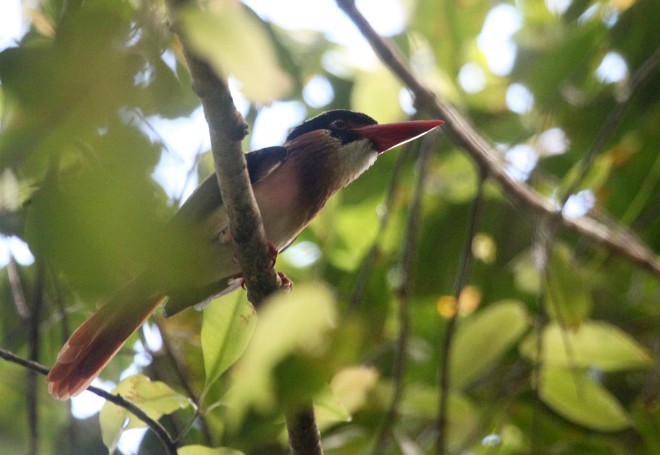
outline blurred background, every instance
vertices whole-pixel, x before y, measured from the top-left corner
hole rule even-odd
[[[0,347],[50,366],[67,335],[93,311],[95,304],[137,274],[160,245],[161,228],[212,168],[207,126],[177,41],[169,31],[167,6],[161,1],[2,0],[0,14]],[[366,0],[355,3],[378,32],[396,45],[417,77],[440,97],[457,107],[495,148],[509,175],[535,189],[571,217],[590,216],[619,232],[630,232],[657,254],[660,246],[660,143],[658,0],[557,0],[535,1]],[[660,289],[657,275],[574,233],[560,231],[546,268],[533,261],[541,220],[491,182],[485,182],[482,214],[471,246],[474,262],[461,301],[458,330],[453,348],[448,453],[659,453],[658,358],[659,349]],[[397,386],[404,392],[381,453],[430,453],[435,440],[440,349],[448,320],[456,313],[452,291],[480,176],[466,152],[439,134],[424,145],[434,150],[422,169],[418,142],[385,154],[363,177],[331,200],[318,218],[278,260],[277,267],[297,283],[325,283],[331,290],[339,321],[328,342],[336,351],[304,356],[305,363],[282,361],[273,379],[282,387],[297,389],[301,365],[329,382],[337,408],[325,415],[321,430],[327,454],[369,453],[375,445]],[[292,127],[325,110],[340,108],[364,112],[382,123],[429,116],[417,110],[411,93],[379,59],[335,1],[209,0],[178,15],[195,50],[228,76],[235,104],[250,126],[245,151],[281,144]],[[42,378],[27,379],[25,369],[0,361],[0,445],[16,453],[105,453],[96,415],[103,402],[86,393],[66,404],[49,399]],[[189,311],[170,320],[147,323],[97,381],[110,390],[120,378],[140,371],[194,400],[203,388],[213,402],[221,403],[232,381],[226,377],[206,391],[200,343],[201,312]],[[277,405],[264,413],[251,408],[248,420],[231,429],[222,410],[210,412],[183,435],[185,443],[232,447],[248,453],[286,453]],[[116,433],[123,453],[159,453],[159,443],[144,428]],[[176,435],[195,411],[185,406],[163,418]],[[401,336],[406,338],[403,376],[396,380],[393,369]],[[413,198],[421,197],[422,209],[416,223],[407,223]],[[412,265],[400,262],[406,244],[412,244]],[[598,153],[585,165],[585,158],[594,146]],[[421,195],[414,192],[418,179],[423,178]]]

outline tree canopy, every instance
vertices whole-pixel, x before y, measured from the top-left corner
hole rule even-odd
[[[399,28],[373,30],[379,3],[337,0],[329,20],[347,20],[340,37],[322,29],[308,2],[144,0],[45,0],[23,3],[27,32],[0,52],[0,357],[0,446],[9,453],[102,453],[115,450],[126,430],[148,426],[138,453],[164,453],[163,444],[184,454],[288,454],[287,432],[301,425],[290,416],[312,401],[325,454],[466,453],[563,453],[652,454],[660,452],[659,375],[660,279],[660,35],[656,31],[660,2],[653,0],[478,1],[420,0],[395,3]],[[100,375],[120,399],[105,403],[99,414],[82,418],[77,408],[93,400],[88,392],[71,405],[50,399],[38,365],[52,365],[63,342],[101,303],[142,270],[163,246],[164,228],[195,184],[221,167],[205,133],[200,99],[210,88],[194,69],[195,58],[231,89],[234,104],[250,129],[242,149],[281,144],[289,128],[327,109],[351,109],[369,114],[380,122],[440,118],[446,121],[443,130],[384,154],[368,172],[334,197],[274,266],[295,282],[292,292],[273,295],[255,310],[243,289],[212,301],[203,312],[189,310],[167,319],[157,312]],[[271,3],[307,24],[295,27],[273,12]],[[186,273],[174,252],[164,272]],[[228,124],[209,118],[210,129]],[[136,417],[126,399],[145,413]]]

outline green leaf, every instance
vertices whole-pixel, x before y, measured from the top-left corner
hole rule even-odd
[[[521,302],[513,300],[505,300],[491,305],[469,317],[459,325],[452,347],[451,358],[451,386],[455,389],[459,389],[467,385],[477,377],[512,346],[528,327],[527,314],[524,306]]]
[[[630,419],[620,403],[600,384],[589,379],[584,371],[577,371],[566,368],[549,367],[542,370],[539,394],[542,400],[550,407],[568,420],[591,429],[599,431],[619,431],[629,427],[631,423]]]
[[[534,265],[532,258],[532,254],[527,248],[512,261],[515,284],[517,289],[521,291],[534,296],[538,294],[542,284],[541,275]]]
[[[247,14],[238,1],[213,2],[213,7],[207,12],[193,7],[182,10],[180,15],[182,28],[191,47],[201,56],[206,59],[220,77],[232,74],[242,83],[241,90],[246,97],[255,102],[268,103],[280,98],[290,91],[292,83],[288,75],[279,68],[273,44],[256,18]]]
[[[585,368],[593,367],[606,371],[614,371],[651,366],[651,355],[631,337],[620,329],[606,322],[588,321],[581,324],[577,330],[569,330],[562,327],[556,322],[549,323],[543,331],[542,348],[542,361],[544,365],[558,367]],[[537,338],[536,334],[530,334],[520,345],[521,353],[531,360],[536,361],[537,357]]]
[[[319,284],[307,284],[295,287],[290,294],[278,293],[267,301],[260,311],[258,324],[247,350],[232,372],[232,380],[233,386],[227,397],[227,407],[233,415],[231,420],[233,424],[238,424],[247,410],[253,408],[261,412],[273,411],[277,403],[275,374],[276,368],[297,354],[315,358],[321,358],[329,346],[328,333],[334,326],[336,315],[334,297],[328,288]],[[304,381],[311,381],[312,369],[309,364],[296,364],[305,371],[297,370]],[[297,394],[302,394],[303,390],[297,389]],[[302,388],[303,382],[296,385]]]
[[[177,449],[177,454],[180,455],[243,455],[244,453],[240,451],[234,449],[226,448],[212,448],[199,445],[187,445],[189,446],[184,446]]]
[[[337,372],[332,379],[330,385],[314,398],[314,403],[316,411],[316,418],[320,425],[351,420],[351,415],[364,406],[368,394],[377,383],[379,374],[375,368],[359,366],[352,366]]]
[[[367,395],[377,382],[379,375],[378,370],[374,368],[362,366],[353,366],[341,370],[335,374],[331,381],[330,387],[333,393],[348,411],[349,413],[353,413],[361,408],[366,401]]]
[[[453,392],[449,394],[448,406],[449,426],[448,431],[450,448],[457,450],[464,441],[476,428],[479,423],[479,415],[478,410],[464,394]],[[431,421],[437,418],[439,398],[438,388],[431,386],[415,383],[406,387],[404,396],[401,403],[400,410],[403,419],[413,421],[420,418]],[[381,395],[379,402],[386,406],[391,400],[392,383],[382,382],[381,387],[386,385],[390,396]]]
[[[256,326],[257,319],[255,310],[247,300],[245,293],[236,293],[225,298],[215,299],[205,308],[201,334],[201,340],[206,378],[204,387],[205,391],[236,361],[245,350]]]
[[[314,404],[315,416],[320,429],[326,427],[330,424],[338,422],[347,422],[351,421],[351,415],[342,403],[340,399],[334,394],[332,389],[328,386],[313,398]]]
[[[635,402],[632,406],[630,412],[634,427],[644,441],[648,454],[655,454],[660,453],[660,407],[657,406],[657,400],[642,397]]]
[[[547,291],[547,310],[549,315],[563,325],[573,327],[584,321],[590,314],[593,304],[589,289],[580,275],[579,270],[571,261],[571,253],[565,245],[556,245],[553,249],[549,269],[545,278]]]
[[[153,381],[143,375],[137,374],[123,379],[111,393],[120,395],[125,399],[136,405],[152,419],[157,420],[164,414],[170,414],[177,410],[182,409],[190,405],[189,400],[184,396],[177,393],[163,382]],[[145,427],[145,423],[125,409],[107,401],[101,410],[99,417],[103,441],[109,451],[113,452],[122,433],[125,429]]]

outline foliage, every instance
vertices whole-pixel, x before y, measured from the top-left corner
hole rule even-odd
[[[419,145],[385,154],[362,178],[336,196],[276,265],[297,283],[291,295],[273,298],[256,317],[241,291],[212,302],[204,313],[189,311],[167,320],[155,319],[165,344],[138,367],[145,376],[131,376],[117,388],[136,392],[132,398],[185,444],[180,453],[287,453],[283,412],[313,396],[327,454],[369,453],[398,387],[393,369],[401,328],[408,328],[400,405],[383,453],[422,453],[432,451],[440,394],[449,393],[448,447],[452,453],[657,453],[660,446],[657,363],[660,292],[658,276],[571,232],[560,230],[546,267],[538,268],[539,219],[489,181],[472,251],[475,258],[469,276],[470,292],[463,292],[451,357],[450,388],[441,392],[437,383],[442,341],[456,308],[452,293],[479,175],[456,144],[442,137],[429,164],[412,269],[401,270],[401,252],[406,242],[406,217],[418,173],[412,169]],[[28,11],[29,29],[20,42],[0,52],[0,234],[25,240],[36,260],[32,265],[4,261],[0,282],[0,346],[50,366],[65,338],[102,300],[140,271],[162,244],[163,229],[179,201],[151,178],[159,160],[172,160],[178,151],[153,124],[190,117],[199,105],[178,43],[171,35],[165,4],[140,0],[74,1],[44,0]],[[563,12],[552,12],[545,2],[496,3],[483,1],[419,0],[407,3],[406,28],[392,37],[420,78],[469,117],[483,135],[502,150],[501,162],[520,177],[520,156],[534,164],[522,175],[531,187],[557,205],[568,191],[591,206],[589,214],[617,231],[630,230],[657,254],[660,249],[660,129],[660,70],[657,61],[641,84],[639,71],[660,48],[658,1],[571,1]],[[403,120],[412,112],[401,85],[383,65],[351,60],[347,48],[316,30],[290,30],[234,1],[215,1],[178,15],[197,52],[230,74],[246,101],[240,107],[252,127],[273,100],[290,102],[307,117],[331,108],[354,108],[383,121]],[[100,440],[113,449],[123,429],[142,424],[109,403],[101,414],[103,437],[97,423],[67,419],[67,405],[52,401],[40,379],[34,404],[24,369],[0,362],[0,445],[9,452],[24,453],[36,434],[39,453],[101,453]],[[477,39],[490,12],[505,6],[521,20],[511,44],[518,51],[512,68],[503,74],[493,71]],[[134,346],[150,346],[143,333],[136,334],[101,376],[116,382],[129,365],[135,373]],[[331,89],[330,101],[321,104],[302,93],[313,78],[321,78]],[[201,150],[188,176],[193,181],[210,173],[208,150]],[[625,62],[625,75],[611,82],[600,67],[611,57]],[[407,325],[399,312],[404,277],[411,276]],[[511,109],[511,98],[522,86],[533,100],[525,109]],[[163,453],[159,443],[147,432],[139,453]],[[459,83],[467,68],[483,83],[476,90]],[[605,145],[583,171],[585,155],[607,133]],[[38,434],[28,426],[34,405],[38,415]],[[372,264],[368,259],[373,243],[379,247]],[[361,294],[354,291],[365,275],[367,282]],[[168,273],[179,273],[174,255]],[[391,175],[397,184],[388,203]]]

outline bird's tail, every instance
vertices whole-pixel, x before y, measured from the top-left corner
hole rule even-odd
[[[140,291],[140,285],[135,280],[107,302],[75,331],[59,352],[56,362],[47,376],[48,390],[54,398],[65,400],[82,392],[110,361],[128,339],[144,322],[167,297],[161,295],[145,297],[145,293]]]

